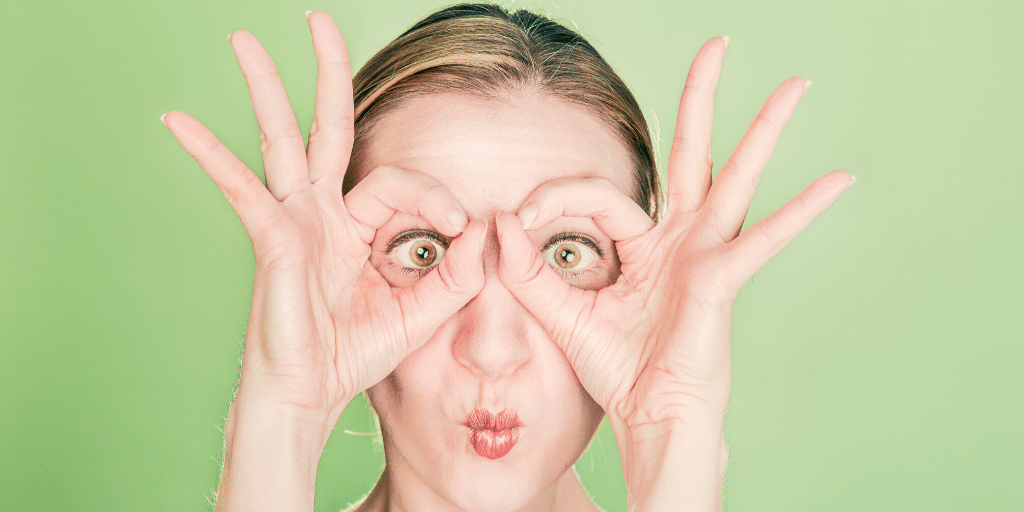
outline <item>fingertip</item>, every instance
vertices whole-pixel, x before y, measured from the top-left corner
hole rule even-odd
[[[515,215],[508,213],[500,213],[496,218],[496,227],[498,234],[500,249],[499,268],[511,274],[517,279],[521,279],[523,275],[527,274],[535,256],[535,248],[521,225],[520,219]]]
[[[482,256],[482,248],[486,233],[486,223],[479,220],[473,220],[468,223],[462,235],[455,240],[449,253],[445,258],[448,272],[455,282],[462,283],[462,286],[471,291],[477,288],[477,285],[482,285],[483,279]],[[449,256],[456,256],[457,261],[450,260]]]
[[[469,242],[474,243],[470,247],[474,248],[475,252],[482,255],[483,248],[487,238],[488,224],[486,220],[480,219],[474,219],[469,221],[459,238],[464,238]]]
[[[450,223],[451,227],[456,235],[464,232],[469,222],[467,215],[459,208],[455,206],[452,206],[447,209],[446,215]]]
[[[825,176],[837,184],[842,184],[843,190],[849,188],[853,183],[857,181],[857,178],[851,175],[848,171],[839,169],[831,172]]]
[[[539,207],[535,202],[530,202],[521,208],[518,214],[518,217],[522,224],[523,229],[527,230],[531,228],[539,212]]]
[[[505,212],[501,212],[495,218],[495,226],[499,241],[501,243],[505,242],[510,233],[508,228],[512,227],[512,223],[517,223],[521,228],[522,224],[521,220],[518,216]]]
[[[484,250],[489,229],[489,223],[487,219],[483,219],[483,228],[480,235],[478,240],[479,250],[482,258],[483,249]]]
[[[166,126],[167,126],[167,122],[166,122],[165,118],[167,115],[167,113],[165,113],[161,115],[160,114],[159,118],[162,123]]]
[[[726,49],[728,48],[730,41],[730,40],[729,36],[724,36],[721,38],[724,42],[724,45]]]

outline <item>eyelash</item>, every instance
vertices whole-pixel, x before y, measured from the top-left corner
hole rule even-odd
[[[394,254],[398,248],[409,242],[420,240],[426,240],[432,242],[446,252],[450,244],[451,240],[435,231],[418,229],[404,232],[400,234],[390,241],[384,252],[388,255],[397,259]],[[437,263],[429,267],[416,268],[414,267],[409,267],[399,263],[392,263],[393,267],[406,274],[421,277],[433,270],[442,260],[444,255],[442,254]]]
[[[594,275],[599,270],[604,259],[604,253],[597,242],[591,237],[579,232],[563,232],[553,236],[546,241],[539,251],[544,259],[545,253],[553,247],[565,242],[575,243],[594,253],[595,259],[590,268],[579,271],[550,267],[569,281],[579,281],[590,275]],[[447,252],[451,240],[435,231],[427,230],[412,230],[401,233],[392,240],[385,249],[385,253],[393,257],[396,250],[407,242],[424,239],[436,244]],[[437,264],[428,267],[418,268],[410,267],[400,264],[391,264],[398,270],[406,274],[421,277],[435,268]],[[443,254],[439,261],[443,259]]]
[[[565,242],[569,242],[577,244],[594,253],[594,260],[589,268],[582,270],[576,271],[558,268],[549,264],[549,266],[567,280],[576,282],[584,280],[587,276],[596,275],[601,268],[601,264],[604,260],[604,253],[597,242],[592,238],[582,233],[576,232],[564,232],[555,235],[547,240],[540,250],[543,258],[548,250]],[[545,264],[547,259],[545,256]]]

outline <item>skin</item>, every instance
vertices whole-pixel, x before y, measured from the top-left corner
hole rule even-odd
[[[699,50],[687,78],[667,169],[668,203],[665,216],[656,226],[624,193],[612,144],[590,148],[584,140],[603,133],[565,105],[530,96],[510,102],[475,104],[461,99],[409,108],[407,124],[445,116],[440,106],[467,105],[448,117],[446,131],[475,126],[480,145],[438,139],[425,128],[411,129],[415,152],[402,154],[400,144],[379,143],[378,164],[347,196],[340,196],[353,139],[351,73],[344,41],[330,17],[317,11],[308,17],[319,68],[315,114],[306,147],[271,58],[252,34],[238,30],[231,37],[261,131],[266,186],[198,121],[179,111],[161,117],[185,150],[194,156],[232,204],[252,240],[255,256],[254,292],[238,389],[225,426],[225,454],[216,510],[312,510],[318,459],[341,411],[355,395],[371,387],[385,427],[389,473],[367,501],[380,509],[425,504],[443,510],[454,502],[472,508],[486,501],[476,483],[499,489],[513,478],[505,497],[536,509],[574,508],[580,487],[565,478],[565,461],[578,454],[604,409],[616,434],[632,510],[718,510],[726,456],[721,425],[729,393],[729,324],[733,300],[744,282],[824,210],[854,181],[844,170],[828,173],[766,218],[740,233],[755,187],[784,127],[809,83],[795,76],[776,88],[712,184],[711,138],[714,92],[728,40],[714,37]],[[451,424],[465,408],[500,404],[504,399],[525,416],[523,446],[474,475],[445,472],[468,467]],[[396,283],[375,247],[378,235],[406,221],[428,226],[452,240],[438,266],[413,282]],[[572,227],[614,245],[620,269],[592,283],[570,282],[542,257],[537,246],[544,237]],[[503,187],[490,198],[453,177],[470,169],[502,169]],[[437,475],[422,469],[433,448],[416,446],[416,435],[453,442]],[[573,427],[532,432],[530,422],[546,421],[533,402],[562,409]],[[520,377],[543,369],[555,391],[539,393]],[[558,134],[544,133],[536,118],[551,113],[571,124]],[[554,461],[553,476],[512,475],[508,468],[541,467]],[[442,399],[419,394],[420,377],[437,392],[440,381],[453,384]],[[560,136],[570,145],[553,153],[537,135]],[[548,157],[563,164],[542,182],[537,178]],[[503,119],[496,131],[482,131],[482,113]],[[417,413],[432,423],[420,430],[404,428]],[[525,140],[531,150],[517,157],[507,140]],[[445,155],[436,150],[439,144],[463,144],[462,153]],[[580,444],[541,452],[566,435]],[[442,379],[422,373],[428,364],[442,363]],[[489,312],[488,302],[508,306],[509,312]],[[500,168],[508,158],[522,158],[515,169]],[[509,321],[521,336],[503,336]]]
[[[384,381],[370,389],[369,396],[381,420],[387,464],[380,485],[387,485],[387,494],[379,493],[361,510],[382,510],[385,499],[396,510],[596,510],[570,467],[586,447],[604,413],[581,386],[565,356],[534,317],[513,296],[498,276],[500,246],[493,221],[499,213],[517,212],[531,192],[552,179],[605,179],[624,196],[631,192],[632,175],[627,150],[604,125],[584,111],[553,98],[537,95],[490,101],[451,93],[416,98],[380,121],[369,144],[360,177],[383,165],[423,172],[448,189],[471,218],[490,223],[483,252],[484,285],[479,294],[445,322],[425,345],[402,361]],[[530,233],[530,244],[538,254],[552,237],[586,236],[601,249],[602,256],[583,243],[562,240],[581,253],[580,266],[565,270],[549,260],[561,280],[582,288],[599,289],[614,282],[619,273],[613,242],[587,217],[565,217]],[[464,421],[469,412],[480,407],[496,413],[507,407],[516,410],[523,424],[517,445],[506,457],[492,461],[477,454],[468,442]],[[410,286],[418,280],[407,254],[386,252],[390,240],[410,230],[433,230],[428,223],[413,216],[398,214],[377,230],[369,262],[395,287]]]

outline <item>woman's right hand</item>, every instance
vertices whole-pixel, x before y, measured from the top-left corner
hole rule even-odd
[[[267,186],[200,123],[183,112],[171,112],[162,119],[186,151],[191,154],[224,193],[250,236],[255,254],[255,281],[236,404],[245,401],[271,413],[288,415],[305,424],[313,424],[323,442],[351,398],[387,376],[403,358],[428,340],[439,325],[478,293],[483,284],[481,254],[486,227],[479,221],[470,221],[448,190],[422,173],[390,167],[377,168],[343,198],[342,181],[349,162],[354,133],[351,71],[345,43],[333,20],[323,11],[308,15],[318,67],[315,111],[307,149],[272,59],[253,35],[241,30],[229,36],[250,93],[260,132]],[[456,237],[436,269],[410,288],[393,289],[367,261],[375,231],[397,211],[419,216],[446,235]]]

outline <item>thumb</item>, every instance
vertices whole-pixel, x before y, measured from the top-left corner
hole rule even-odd
[[[395,290],[396,297],[402,312],[408,344],[413,351],[426,342],[442,323],[458,311],[479,293],[484,284],[484,274],[482,262],[482,254],[487,232],[486,222],[474,219],[466,227],[462,234],[453,241],[437,268],[418,281],[414,286]]]
[[[568,352],[571,348],[571,336],[576,330],[576,323],[586,317],[585,310],[592,308],[596,295],[595,291],[574,288],[564,281],[544,260],[523,228],[522,222],[516,215],[502,213],[497,216],[496,223],[500,246],[500,257],[498,267],[499,278],[523,306],[536,318],[562,350]]]

